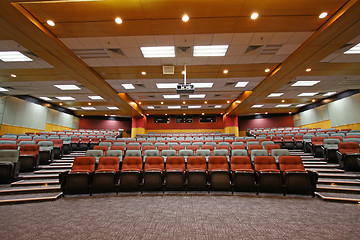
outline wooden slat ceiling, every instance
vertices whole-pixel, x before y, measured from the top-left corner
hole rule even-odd
[[[13,40],[52,65],[53,69],[22,69],[0,68],[0,79],[2,88],[16,83],[53,82],[78,82],[96,95],[102,96],[106,101],[86,101],[60,102],[66,107],[77,107],[86,106],[87,102],[91,102],[93,106],[117,106],[121,110],[76,111],[77,114],[92,115],[116,114],[118,116],[139,116],[143,114],[174,114],[178,113],[195,114],[202,112],[206,114],[226,113],[233,115],[243,115],[261,112],[276,113],[297,112],[296,104],[304,103],[309,104],[313,98],[296,98],[292,96],[286,99],[286,103],[293,104],[287,108],[270,107],[262,109],[250,108],[255,104],[281,104],[281,98],[273,99],[266,98],[269,94],[282,88],[299,76],[360,76],[360,62],[332,63],[320,61],[356,37],[360,35],[360,3],[355,0],[319,0],[315,1],[305,0],[265,0],[261,1],[245,0],[226,0],[168,1],[130,0],[118,1],[114,0],[92,1],[13,0],[0,2],[0,40]],[[147,84],[156,79],[172,82],[183,82],[182,66],[175,66],[175,75],[163,75],[161,65],[115,66],[93,67],[77,57],[59,38],[85,38],[131,36],[185,35],[229,33],[266,33],[288,32],[316,32],[282,62],[268,63],[216,64],[199,65],[195,64],[187,66],[187,74],[190,79],[196,80],[211,79],[219,84],[240,81],[244,78],[265,78],[244,93],[242,89],[198,89],[202,92],[208,93],[217,92],[226,94],[230,91],[238,97],[231,98],[230,105],[226,100],[214,97],[200,100],[186,100],[186,104],[201,104],[205,108],[200,110],[184,109],[180,111],[168,109],[154,110],[147,109],[147,105],[159,105],[159,101],[147,99],[143,100],[129,97],[141,95],[137,90],[121,90],[105,80],[111,80],[120,83],[143,83],[150,93],[159,94],[169,94],[173,90],[165,89],[154,89]],[[33,96],[57,96],[48,90],[41,93],[39,89]],[[213,105],[222,104],[222,109],[209,109],[205,107],[204,100]],[[182,105],[184,99],[167,101],[164,105]],[[255,11],[261,15],[257,20],[250,20],[250,14]],[[180,17],[185,13],[190,16],[190,21],[184,24]],[[57,24],[52,28],[45,23],[49,18]],[[318,18],[319,14],[325,10],[329,15],[323,19]],[[123,22],[120,26],[114,22],[115,17],[121,17]],[[311,74],[303,72],[308,67],[312,68]],[[331,91],[333,87],[329,86],[322,91]],[[16,74],[18,78],[10,78],[9,74]],[[224,76],[223,69],[230,71]],[[141,71],[146,71],[146,76],[141,75]],[[265,72],[266,67],[270,69],[270,73]],[[54,101],[56,105],[61,101]],[[136,104],[141,101],[141,105]]]

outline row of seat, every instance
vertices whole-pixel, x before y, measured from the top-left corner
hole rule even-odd
[[[314,194],[317,180],[317,173],[305,170],[301,158],[297,156],[283,156],[279,158],[279,168],[273,156],[260,156],[255,158],[253,165],[248,156],[233,156],[229,165],[227,159],[223,156],[210,156],[207,163],[204,156],[192,156],[188,158],[186,164],[183,156],[172,156],[167,158],[166,164],[161,156],[147,157],[144,166],[141,157],[125,157],[121,167],[117,157],[101,157],[95,172],[95,157],[76,157],[71,171],[65,172],[59,175],[62,190],[64,194],[90,193],[95,192],[153,190],[160,191],[165,189],[170,190],[221,190],[267,192]]]

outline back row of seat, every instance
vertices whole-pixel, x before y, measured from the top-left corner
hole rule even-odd
[[[95,172],[95,157],[76,157],[71,171],[62,173],[59,176],[62,189],[64,194],[70,194],[115,191],[139,191],[154,190],[158,191],[167,190],[218,190],[276,192],[307,194],[314,194],[317,178],[317,174],[310,171],[306,171],[299,156],[283,156],[279,158],[279,168],[273,156],[260,156],[255,158],[253,166],[248,156],[233,156],[229,165],[227,159],[223,156],[210,156],[207,163],[204,156],[192,156],[188,158],[186,164],[183,156],[171,156],[167,158],[166,165],[162,156],[154,156],[146,158],[144,166],[141,157],[125,157],[121,167],[117,157],[101,157]]]

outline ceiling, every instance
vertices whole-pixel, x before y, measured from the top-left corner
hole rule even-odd
[[[0,60],[0,87],[9,90],[1,93],[12,95],[30,95],[37,98],[48,97],[52,103],[73,109],[77,115],[111,115],[131,117],[147,114],[216,114],[225,113],[239,116],[257,113],[285,113],[298,111],[299,107],[325,98],[324,94],[330,92],[338,93],[351,89],[360,89],[360,54],[343,54],[360,42],[360,2],[353,0],[295,0],[291,1],[279,0],[254,1],[250,0],[199,0],[195,1],[137,0],[84,0],[9,0],[0,2],[0,51],[18,51],[31,58],[32,62],[5,62]],[[176,95],[176,88],[158,88],[156,83],[184,83],[183,72],[186,63],[186,81],[191,84],[212,83],[208,88],[195,87],[195,94],[204,94],[205,98],[190,98],[188,94],[181,94],[177,99],[165,99],[163,95]],[[193,57],[194,45],[228,45],[225,56],[209,57]],[[175,46],[175,57],[157,58],[144,58],[140,47]],[[291,86],[297,81],[320,81],[313,86],[307,87]],[[58,89],[53,85],[76,85],[81,89],[65,91]],[[163,74],[163,66],[174,66],[174,74]],[[71,96],[74,101],[61,101],[54,97]],[[253,12],[259,12],[259,17],[253,21],[250,17]],[[186,13],[191,19],[185,23],[180,19]],[[245,87],[236,87],[237,82],[248,82]],[[134,89],[125,89],[122,84],[133,84]],[[298,94],[316,92],[314,96],[298,96]],[[272,93],[284,93],[277,97],[267,97]],[[93,100],[88,96],[102,96],[101,100]],[[325,18],[318,18],[321,12],[329,13]],[[121,24],[114,23],[117,16],[123,20]],[[49,26],[46,20],[52,20],[56,26]],[[280,104],[289,104],[282,107],[275,107]],[[93,110],[81,109],[91,106]],[[254,109],[253,105],[263,105]],[[119,109],[108,109],[115,106]]]

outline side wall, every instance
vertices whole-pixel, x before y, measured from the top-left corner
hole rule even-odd
[[[72,115],[54,110],[46,107],[10,96],[2,96],[0,102],[1,129],[0,134],[11,133],[19,134],[27,132],[34,132],[60,130],[65,130],[78,129],[79,125],[79,119]]]
[[[127,119],[118,120],[114,119],[114,120],[109,119],[105,119],[97,118],[99,119],[93,118],[80,118],[79,127],[81,129],[102,129],[113,130],[124,129],[125,133],[131,130],[131,119],[125,120]]]
[[[307,110],[298,114],[294,114],[294,126],[299,127],[308,127],[312,128],[316,127],[323,128],[330,128],[330,127],[339,129],[344,128],[350,128],[354,130],[360,130],[360,94],[356,94],[349,97],[344,98],[321,106],[316,108]]]
[[[293,116],[289,115],[283,116],[273,116],[259,115],[252,118],[243,118],[239,117],[238,119],[239,133],[240,136],[246,136],[246,131],[247,129],[260,128],[265,128],[286,127],[293,127],[294,125]]]

